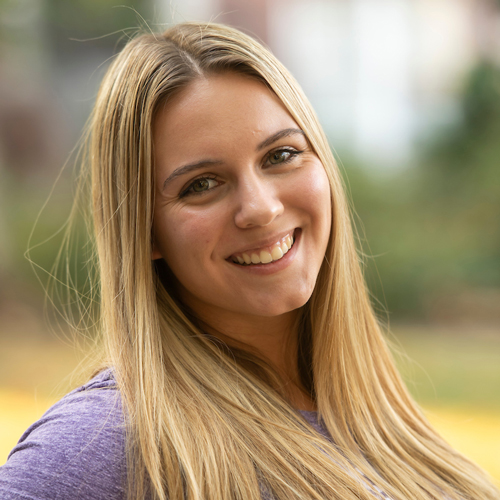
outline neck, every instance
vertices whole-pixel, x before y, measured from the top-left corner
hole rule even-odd
[[[222,314],[204,314],[205,311],[197,310],[196,315],[202,322],[207,332],[222,340],[232,346],[243,349],[254,351],[274,368],[280,375],[288,374],[296,364],[297,342],[297,322],[301,311],[297,310],[279,316],[265,317],[236,314],[226,311]]]
[[[252,351],[265,361],[275,370],[282,380],[282,391],[286,396],[292,406],[300,410],[314,411],[316,407],[310,396],[303,387],[300,378],[297,361],[298,339],[298,327],[301,311],[297,309],[278,316],[264,317],[237,314],[226,311],[222,314],[213,310],[206,311],[202,308],[196,308],[195,315],[201,322],[205,331],[221,340],[231,347]]]

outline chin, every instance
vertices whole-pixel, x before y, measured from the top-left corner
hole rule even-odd
[[[257,316],[270,317],[274,317],[282,315],[301,308],[308,302],[312,294],[312,289],[310,293],[298,294],[291,297],[284,298],[282,297],[277,300],[270,300],[256,306],[247,312],[250,314]]]

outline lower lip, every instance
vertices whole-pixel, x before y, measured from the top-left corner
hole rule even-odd
[[[272,274],[280,271],[290,265],[294,259],[297,252],[297,249],[300,243],[301,235],[301,230],[296,228],[294,235],[294,243],[289,251],[280,259],[267,264],[257,264],[243,265],[230,262],[230,264],[245,272],[248,272],[261,275]]]

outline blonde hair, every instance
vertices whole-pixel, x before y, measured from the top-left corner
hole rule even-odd
[[[112,64],[101,85],[91,122],[90,154],[95,232],[99,259],[102,327],[107,351],[128,416],[128,489],[130,498],[185,499],[193,500],[260,499],[263,490],[268,490],[278,499],[370,499],[370,482],[395,499],[497,499],[499,493],[481,470],[455,451],[431,428],[409,395],[395,367],[370,304],[359,263],[341,177],[317,117],[295,80],[271,53],[242,32],[221,25],[184,23],[157,35],[141,35],[129,42]],[[244,73],[265,83],[274,91],[304,132],[326,170],[331,187],[333,210],[331,236],[313,295],[301,312],[299,364],[303,381],[315,402],[334,443],[319,435],[280,394],[271,369],[251,355],[223,346],[204,334],[169,291],[168,283],[151,261],[154,190],[152,123],[159,105],[196,78],[226,71]]]

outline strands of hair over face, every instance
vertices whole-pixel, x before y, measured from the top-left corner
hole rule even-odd
[[[128,485],[130,498],[209,500],[260,500],[263,487],[279,499],[374,499],[367,486],[371,482],[394,499],[498,499],[499,492],[479,469],[448,446],[429,425],[409,395],[396,370],[369,301],[359,263],[340,174],[314,112],[291,74],[264,48],[245,34],[221,25],[184,23],[157,35],[141,35],[129,42],[113,63],[103,81],[92,118],[88,157],[91,165],[94,220],[100,272],[102,332],[128,417]],[[313,295],[302,311],[299,356],[301,375],[336,445],[316,433],[280,394],[278,378],[265,363],[214,342],[186,312],[174,296],[167,275],[151,263],[154,201],[154,178],[152,126],[156,111],[169,97],[199,77],[231,71],[257,78],[273,90],[305,133],[328,174],[333,206],[331,237]]]

